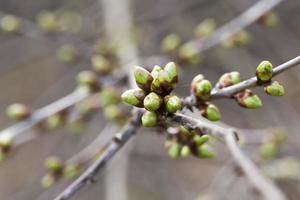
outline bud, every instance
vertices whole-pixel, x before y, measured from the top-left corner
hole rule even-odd
[[[272,77],[273,69],[273,65],[268,61],[262,61],[258,66],[256,70],[256,75],[258,80],[265,82],[270,81]]]
[[[198,49],[192,44],[186,43],[188,44],[185,44],[180,48],[178,53],[179,59],[190,64],[199,64],[202,60],[202,58],[198,51]]]
[[[155,92],[155,93],[167,95],[168,94],[173,90],[173,86],[172,85],[171,80],[168,75],[168,74],[165,70],[161,70],[160,72],[159,70],[158,76],[152,81],[151,86],[151,91]]]
[[[159,74],[159,73],[162,69],[160,66],[156,65],[155,65],[152,70],[151,73],[151,74],[153,78],[157,78]]]
[[[199,146],[198,146],[197,150],[197,154],[199,158],[211,158],[215,157],[215,153],[211,146],[210,146],[206,144],[203,145]]]
[[[164,97],[165,108],[167,112],[171,113],[175,113],[176,111],[181,110],[183,105],[182,104],[182,100],[176,96],[174,95],[170,96],[168,96]]]
[[[21,120],[25,119],[29,117],[31,113],[30,109],[24,104],[18,103],[14,103],[16,104],[11,104],[11,105],[7,107],[6,112],[7,116],[11,119],[16,120]]]
[[[174,89],[178,81],[178,72],[176,64],[173,62],[168,62],[170,63],[166,64],[164,69],[167,73],[170,80],[172,84],[173,89]]]
[[[147,95],[144,99],[144,106],[147,110],[151,111],[155,111],[155,110],[159,109],[162,104],[162,98],[160,96],[153,92],[151,92],[151,93]]]
[[[196,135],[193,137],[193,141],[199,146],[209,141],[209,136],[207,135],[199,136],[201,135]]]
[[[46,122],[46,126],[50,129],[55,129],[61,126],[64,120],[63,117],[61,113],[57,113],[53,115],[48,118]]]
[[[2,16],[0,23],[0,27],[3,32],[12,33],[18,32],[19,31],[21,27],[21,23],[19,19],[12,15],[7,15],[3,17]]]
[[[99,55],[95,55],[91,57],[91,62],[92,68],[97,74],[102,75],[107,74],[112,71],[112,67],[108,59],[107,60],[104,56],[97,54]]]
[[[137,66],[134,71],[134,76],[137,84],[139,88],[140,88],[148,92],[149,91],[150,91],[152,80],[153,82],[153,77],[151,75],[148,71],[141,67]]]
[[[82,71],[80,72],[79,72],[76,78],[77,84],[81,86],[84,86],[93,87],[97,86],[97,78],[96,74],[91,71]]]
[[[237,102],[238,102],[240,106],[247,108],[253,109],[262,107],[262,102],[258,96],[253,94],[250,90],[246,90],[243,92],[241,92],[235,95],[235,98]]]
[[[203,20],[200,24],[199,23],[195,29],[194,34],[196,38],[203,38],[208,36],[214,32],[216,28],[217,25],[216,24],[215,20],[211,18],[210,18]]]
[[[206,80],[203,80],[196,84],[196,85],[193,91],[194,95],[199,99],[204,101],[206,100],[210,97],[210,93],[212,89],[212,85],[211,85],[210,81]]]
[[[61,172],[63,168],[63,164],[61,160],[57,157],[53,156],[49,157],[45,160],[45,167],[51,172],[57,174],[55,173],[59,173]]]
[[[142,119],[142,123],[144,127],[149,127],[156,126],[157,124],[157,114],[155,112],[151,111],[147,111],[143,114]]]
[[[276,143],[267,142],[269,143],[266,143],[262,144],[260,148],[259,147],[259,152],[262,157],[266,159],[271,159],[275,156],[276,156],[278,152],[278,147],[274,144]]]
[[[113,105],[106,106],[103,111],[103,115],[108,119],[110,120],[114,120],[118,119],[121,115],[122,113],[120,109],[117,105],[111,104]]]
[[[122,101],[130,105],[138,107],[143,107],[143,102],[146,95],[145,91],[144,91],[140,89],[131,89],[126,91],[121,95]]]
[[[57,56],[59,60],[66,63],[70,63],[74,61],[77,57],[78,56],[78,52],[76,48],[73,45],[67,44],[62,46],[58,49],[57,54]]]
[[[236,84],[240,82],[240,73],[236,71],[228,73],[226,73],[221,76],[218,82],[219,89],[220,88],[222,88],[230,86]]]
[[[76,164],[69,164],[65,166],[64,171],[64,177],[67,179],[71,179],[77,176],[78,176],[79,172],[79,166]]]
[[[112,87],[104,87],[106,88],[102,88],[100,94],[100,100],[101,106],[105,107],[106,106],[113,104],[116,104],[120,102],[120,93],[116,88]]]
[[[1,134],[0,137],[0,144],[1,152],[4,153],[8,151],[12,146],[13,142],[13,139],[11,135],[9,134]]]
[[[49,32],[53,32],[58,31],[59,27],[58,25],[58,21],[56,16],[55,13],[47,11],[42,11],[42,12],[38,14],[37,19],[37,23],[40,28],[45,31]]]
[[[241,31],[237,33],[234,37],[234,43],[235,45],[244,46],[250,43],[251,40],[250,35],[247,31],[243,30],[241,30]]]
[[[188,145],[184,145],[181,150],[180,155],[185,158],[187,157],[191,154],[191,150],[189,146]]]
[[[201,115],[211,121],[219,121],[221,119],[221,115],[219,110],[218,107],[212,104],[207,104],[209,105],[204,105],[206,106],[199,111],[201,111]]]
[[[196,87],[196,85],[200,82],[205,79],[203,75],[202,74],[198,74],[198,75],[194,77],[191,83],[191,93],[193,93],[195,91]]]
[[[169,149],[168,152],[169,156],[173,159],[177,159],[179,156],[181,152],[181,145],[177,143],[173,143]]]
[[[169,34],[171,35],[167,35],[163,40],[161,44],[161,51],[164,53],[171,53],[175,51],[179,46],[181,42],[181,40],[179,36],[175,34]]]
[[[52,186],[53,186],[53,185],[55,182],[56,181],[54,175],[52,174],[46,174],[41,180],[41,186],[44,188],[48,188]]]
[[[264,87],[264,91],[268,94],[272,96],[283,96],[285,93],[284,87],[278,82],[276,81],[272,82],[271,84]]]
[[[277,26],[279,22],[278,17],[274,12],[269,12],[267,13],[261,17],[260,22],[264,25],[268,27],[273,27]]]

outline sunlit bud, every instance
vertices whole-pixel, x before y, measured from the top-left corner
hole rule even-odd
[[[173,143],[169,149],[168,151],[168,155],[173,159],[177,159],[180,155],[181,151],[181,145],[177,143]]]
[[[191,150],[189,146],[187,145],[186,145],[182,147],[181,150],[180,155],[185,158],[189,156],[191,154]]]
[[[241,79],[240,78],[240,73],[236,71],[233,72],[227,73],[226,73],[221,76],[218,82],[219,89],[220,88],[226,87],[239,83]]]
[[[144,106],[143,102],[146,95],[145,91],[144,91],[140,89],[131,89],[126,91],[121,95],[122,101],[130,105],[138,107],[142,107]]]
[[[12,104],[7,107],[6,112],[7,116],[11,119],[16,120],[21,120],[25,119],[29,117],[31,113],[30,109],[24,104],[18,103],[14,103],[16,104]]]
[[[153,78],[157,78],[159,74],[159,73],[162,69],[160,66],[156,65],[155,65],[152,70],[151,73],[151,74]]]
[[[175,34],[169,34],[171,35],[167,35],[163,40],[161,44],[161,51],[164,53],[171,53],[175,51],[179,46],[181,44],[181,40],[179,36]]]
[[[210,97],[210,93],[212,89],[212,85],[211,85],[210,81],[206,80],[201,80],[203,81],[198,82],[192,90],[193,93],[198,99],[206,101],[204,100],[206,100]]]
[[[60,158],[53,156],[49,157],[45,160],[45,166],[50,172],[55,173],[59,173],[61,172],[63,168],[63,164]]]
[[[78,85],[83,86],[93,87],[97,86],[97,78],[96,74],[91,71],[82,71],[78,73],[76,79]]]
[[[57,54],[57,56],[59,60],[66,63],[70,63],[75,61],[78,56],[78,54],[79,54],[77,49],[72,45],[68,44],[62,46],[58,49]]]
[[[264,25],[268,27],[274,27],[278,25],[279,21],[278,16],[273,12],[269,12],[267,13],[261,17],[260,22]]]
[[[272,77],[273,69],[273,65],[268,61],[262,61],[258,66],[256,70],[256,75],[258,80],[265,82],[270,81]]]
[[[142,123],[144,127],[149,127],[156,126],[158,122],[157,115],[155,112],[151,111],[145,111],[145,112],[142,116]]]
[[[266,159],[271,159],[276,156],[278,152],[278,148],[275,143],[269,142],[262,144],[260,148],[259,147],[259,152],[262,157]]]
[[[245,90],[244,92],[241,92],[235,95],[235,98],[239,105],[246,108],[253,109],[262,107],[262,102],[258,96],[254,94],[249,90]]]
[[[151,88],[151,84],[153,80],[153,78],[149,72],[145,69],[141,67],[137,66],[136,68],[135,66],[134,75],[135,79],[138,86],[140,88],[148,92]]]
[[[60,127],[62,124],[64,120],[64,118],[62,114],[61,113],[57,113],[51,116],[47,119],[46,124],[47,128],[51,129],[55,129]]]
[[[164,97],[164,102],[166,111],[170,113],[174,113],[179,110],[181,110],[183,105],[182,100],[178,97],[174,95],[170,95],[172,96],[168,96]]]
[[[12,146],[13,142],[13,139],[11,135],[7,134],[1,134],[0,137],[0,146],[2,153],[4,153],[8,151]]]
[[[215,152],[212,147],[207,144],[203,144],[203,145],[197,147],[197,154],[199,158],[211,158],[215,157]]]
[[[56,181],[56,180],[53,174],[46,174],[41,180],[41,186],[44,188],[48,188],[52,186],[53,186]]]
[[[194,34],[196,38],[203,38],[208,36],[215,31],[217,25],[216,24],[215,20],[211,18],[208,18],[204,20],[199,24],[197,26],[195,29]]]
[[[144,106],[147,110],[151,111],[155,111],[155,110],[159,109],[162,104],[162,98],[160,96],[153,92],[150,93],[145,97],[144,102]]]
[[[198,51],[198,49],[193,45],[188,43],[180,47],[178,54],[179,58],[179,59],[190,64],[198,64],[202,61],[202,57]]]
[[[68,179],[71,179],[77,176],[78,176],[79,172],[79,166],[76,164],[67,164],[64,168],[63,174],[64,172],[64,177]]]
[[[59,27],[57,16],[56,17],[55,13],[48,11],[42,11],[42,12],[38,14],[37,19],[37,23],[40,28],[45,31],[49,32],[53,32],[58,31]]]
[[[19,31],[21,27],[21,23],[19,19],[12,15],[7,15],[3,17],[2,17],[0,21],[0,27],[3,32],[12,33],[18,32]]]
[[[178,72],[176,64],[173,62],[168,62],[170,63],[166,64],[164,69],[167,73],[172,84],[173,89],[174,89],[178,81]]]
[[[104,56],[97,54],[99,55],[95,55],[91,57],[91,61],[92,69],[98,74],[103,75],[108,73],[112,71],[113,68],[110,63],[108,59],[107,60]]]
[[[207,135],[199,136],[201,135],[196,135],[193,137],[193,141],[199,146],[209,141],[209,136]]]
[[[202,108],[201,108],[200,112],[201,110],[201,115],[211,121],[219,121],[221,119],[221,115],[219,110],[218,107],[213,104],[208,104],[206,105]]]
[[[283,96],[285,94],[285,90],[284,88],[279,82],[275,81],[271,83],[271,84],[264,87],[264,91],[268,94],[272,96]]]

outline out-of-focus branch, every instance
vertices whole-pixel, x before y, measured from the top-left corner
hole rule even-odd
[[[197,48],[199,52],[202,52],[217,45],[231,36],[235,35],[237,33],[246,27],[249,26],[254,23],[261,17],[266,13],[271,10],[283,0],[261,0],[242,13],[241,15],[235,18],[218,29],[210,36],[204,39],[194,40],[190,41],[189,43]]]
[[[253,77],[239,83],[222,89],[214,89],[211,94],[211,99],[228,98],[232,97],[235,93],[242,91],[246,89],[258,86],[257,77]],[[287,70],[300,64],[300,55],[280,65],[273,69],[273,76],[279,75],[281,73]]]
[[[224,139],[229,150],[235,161],[238,165],[241,168],[255,188],[263,195],[264,199],[281,200],[286,199],[284,195],[276,186],[273,182],[262,175],[259,170],[251,160],[247,158],[247,156],[243,153],[238,145],[237,140],[237,134],[233,128],[225,128],[207,121],[197,119],[187,116],[183,114],[174,114],[167,118],[169,121],[191,128],[201,130],[202,134],[207,134],[223,138]]]

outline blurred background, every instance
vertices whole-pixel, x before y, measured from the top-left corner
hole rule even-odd
[[[0,127],[4,129],[14,123],[5,116],[5,108],[12,103],[22,102],[35,109],[42,107],[70,93],[76,87],[75,76],[79,71],[90,68],[89,64],[82,62],[64,65],[57,58],[57,48],[64,43],[83,43],[91,48],[97,39],[102,37],[104,29],[103,8],[99,0],[38,0],[0,0],[0,14],[12,14],[35,24],[37,15],[45,10],[55,12],[71,11],[78,15],[68,28],[70,31],[38,37],[30,37],[31,29],[24,30],[28,34],[0,34]],[[173,160],[168,157],[164,147],[165,137],[144,128],[111,161],[99,175],[97,183],[89,186],[80,191],[71,199],[144,200],[221,199],[225,200],[258,199],[245,177],[237,175],[232,167],[232,161],[223,143],[217,143],[218,158],[210,160],[201,160],[193,158]],[[279,18],[277,27],[267,27],[256,23],[247,28],[251,41],[248,45],[234,48],[225,48],[219,45],[203,53],[204,61],[200,64],[193,66],[182,66],[177,94],[184,96],[189,95],[189,82],[196,74],[201,73],[215,83],[224,72],[238,70],[244,79],[253,76],[258,63],[263,60],[269,60],[276,66],[300,54],[300,0],[287,0],[282,2],[273,10]],[[89,144],[108,123],[100,112],[91,119],[80,134],[75,134],[66,128],[41,134],[41,136],[14,149],[5,161],[0,163],[0,199],[11,200],[52,199],[72,181],[63,180],[48,189],[40,187],[40,181],[45,172],[43,161],[48,155],[57,155],[65,161]],[[258,1],[250,0],[131,0],[129,8],[133,18],[135,41],[138,48],[138,53],[142,64],[145,58],[160,55],[160,44],[163,38],[170,33],[176,33],[186,41],[192,38],[195,27],[206,18],[214,18],[218,26],[223,25]],[[215,102],[221,110],[224,122],[245,129],[262,129],[280,127],[288,134],[287,140],[281,147],[277,158],[291,157],[297,160],[300,154],[299,140],[300,114],[300,69],[295,68],[275,78],[286,87],[286,95],[281,98],[267,96],[261,89],[255,90],[264,102],[263,108],[258,110],[247,110],[240,107],[233,101],[227,100]],[[300,199],[299,174],[297,178],[286,178],[276,179],[276,183],[280,186],[290,199]],[[245,150],[255,159],[259,145],[245,145]],[[146,63],[150,66],[157,64],[154,59]],[[103,142],[108,140],[109,136],[103,136]],[[263,131],[257,138],[263,138]]]

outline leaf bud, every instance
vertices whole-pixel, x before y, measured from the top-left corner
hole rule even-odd
[[[149,127],[156,126],[158,122],[158,121],[157,117],[158,118],[156,113],[152,111],[146,111],[142,116],[142,123],[144,127]]]
[[[160,96],[153,92],[149,93],[144,99],[144,106],[147,110],[151,111],[155,111],[161,107],[162,103],[162,98]]]
[[[2,17],[0,21],[0,27],[3,32],[10,33],[15,33],[19,31],[21,27],[21,21],[16,17],[12,15],[7,15],[3,17]]]
[[[24,104],[18,103],[14,103],[16,104],[12,104],[7,107],[6,112],[7,116],[11,119],[16,120],[22,120],[28,118],[30,116],[31,112],[29,108],[29,107]]]
[[[55,156],[52,156],[48,157],[45,161],[45,167],[51,172],[55,174],[60,173],[62,171],[63,167],[63,163],[60,158],[59,158]]]
[[[136,66],[134,71],[134,75],[136,83],[137,83],[138,87],[146,91],[147,92],[149,92],[151,88],[151,84],[153,80],[153,78],[151,74],[145,69],[141,67],[137,66]]]
[[[92,68],[97,74],[102,75],[108,74],[108,73],[112,71],[113,67],[112,68],[111,64],[108,59],[103,56],[99,54],[98,54],[91,57],[91,64]]]
[[[218,82],[218,87],[221,88],[227,87],[238,83],[240,82],[240,73],[236,71],[233,72],[227,73],[226,73],[221,76]]]
[[[173,143],[169,149],[168,151],[168,155],[171,157],[169,158],[176,159],[180,156],[181,150],[181,145],[177,143]]]
[[[167,53],[168,54],[174,52],[179,46],[181,42],[181,40],[179,36],[175,34],[170,34],[168,35],[162,40],[161,45],[161,50],[163,53]]]
[[[259,108],[263,106],[262,102],[258,96],[254,94],[249,90],[245,90],[244,92],[241,92],[235,95],[235,98],[239,105],[246,108],[253,109]]]
[[[219,110],[218,107],[213,104],[210,104],[210,103],[206,105],[200,109],[201,113],[201,115],[211,121],[219,121],[221,119],[221,115]]]
[[[121,95],[122,101],[130,105],[138,107],[143,107],[143,102],[146,95],[145,91],[144,91],[140,89],[131,89],[126,91]]]
[[[212,147],[207,144],[203,144],[205,145],[198,146],[197,149],[197,154],[199,158],[204,158],[202,159],[211,158],[215,157],[215,152]]]
[[[271,84],[264,87],[264,91],[269,95],[274,96],[283,96],[285,94],[285,90],[284,88],[279,82],[275,81],[271,83]]]
[[[174,113],[179,110],[181,110],[183,105],[182,100],[178,97],[174,95],[170,96],[168,96],[164,97],[164,102],[166,111],[170,113]]]
[[[258,66],[256,70],[256,75],[257,79],[263,82],[266,82],[271,80],[273,71],[273,65],[268,61],[262,61]]]

